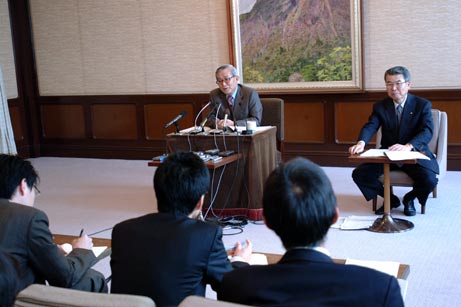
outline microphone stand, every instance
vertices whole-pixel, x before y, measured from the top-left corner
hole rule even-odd
[[[175,127],[175,134],[178,134],[180,132],[178,122],[177,121],[174,123]]]

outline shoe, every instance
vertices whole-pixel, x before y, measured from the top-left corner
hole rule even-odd
[[[405,196],[403,200],[404,208],[404,214],[407,216],[412,216],[416,215],[416,210],[414,206],[414,201],[413,199],[409,199]]]
[[[400,205],[400,201],[398,197],[394,195],[391,195],[391,209],[396,208],[398,208]],[[383,215],[384,213],[384,204],[379,208],[375,211],[376,216],[377,215]]]

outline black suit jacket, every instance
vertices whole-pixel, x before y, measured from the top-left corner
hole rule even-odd
[[[383,306],[395,307],[404,306],[398,282],[394,277],[374,270],[358,266],[337,264],[333,262],[331,258],[320,252],[313,250],[289,250],[277,264],[262,266],[251,266],[233,271],[225,275],[222,284],[221,290],[218,294],[218,299],[243,304],[258,306],[281,306],[285,307],[328,306],[354,307],[359,306]]]
[[[47,280],[51,285],[68,288],[73,288],[82,278],[91,266],[96,262],[96,258],[91,250],[83,249],[75,249],[67,256],[62,255],[53,241],[51,231],[50,233],[48,219],[45,213],[35,208],[10,202],[5,199],[0,199],[0,248],[10,255],[17,261],[18,265],[20,284],[20,291],[33,283],[43,283]]]
[[[387,98],[374,104],[372,113],[368,121],[361,130],[358,140],[362,140],[367,144],[380,127],[382,128],[382,133],[381,148],[385,149],[397,143],[404,145],[404,144],[411,143],[416,151],[422,152],[430,158],[430,160],[418,160],[418,164],[436,173],[439,173],[439,167],[435,157],[429,149],[428,144],[433,136],[433,124],[430,101],[423,98],[408,94],[404,107],[400,124],[400,128],[397,121],[394,104],[391,98]]]
[[[258,126],[259,126],[261,122],[263,109],[258,93],[253,89],[244,85],[238,84],[238,88],[234,103],[232,110],[229,107],[225,94],[218,88],[210,92],[210,98],[212,109],[208,116],[207,126],[215,127],[216,113],[219,106],[218,118],[222,120],[227,112],[228,114],[228,118],[234,121],[237,126],[246,126],[246,120],[252,120],[256,121]]]
[[[162,213],[155,213],[122,222],[115,226],[112,233],[112,250],[111,261],[112,277],[111,292],[142,295],[151,297],[158,306],[178,305],[186,296],[193,295],[205,296],[206,284],[210,284],[214,290],[218,290],[224,273],[232,270],[232,265],[228,259],[222,240],[222,230],[219,226],[188,218],[187,216]],[[237,266],[248,265],[239,261],[239,263],[232,263]]]

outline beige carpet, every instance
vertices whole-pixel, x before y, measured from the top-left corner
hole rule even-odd
[[[419,205],[417,206],[418,214],[413,217],[405,217],[402,212],[403,207],[392,211],[393,216],[410,220],[416,225],[412,231],[394,234],[381,234],[365,231],[344,231],[331,228],[326,246],[335,258],[351,258],[369,260],[390,260],[411,265],[406,298],[406,306],[461,306],[461,263],[459,259],[461,252],[459,218],[461,214],[459,181],[461,183],[461,172],[448,172],[447,176],[440,182],[438,199],[429,198],[425,215],[421,215]],[[86,159],[66,158],[39,158],[31,160],[39,172],[41,179],[39,187],[42,193],[36,202],[36,206],[46,212],[50,219],[50,228],[55,233],[77,235],[82,227],[89,233],[108,228],[125,219],[156,211],[156,202],[152,186],[154,168],[147,167],[147,161]],[[325,169],[333,184],[342,216],[357,215],[371,215],[371,202],[367,204],[351,179],[352,168],[325,167]],[[249,238],[253,242],[255,251],[277,253],[283,253],[284,249],[275,234],[263,225],[249,223],[241,234],[231,235],[227,230],[224,239],[226,245]],[[108,259],[96,266],[106,274],[110,274]],[[402,198],[407,190],[403,188],[396,188],[395,193]],[[107,231],[96,236],[110,239],[111,232]],[[214,297],[212,292],[207,296]]]

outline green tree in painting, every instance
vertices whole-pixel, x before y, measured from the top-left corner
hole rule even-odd
[[[352,80],[352,62],[351,47],[338,47],[333,49],[331,53],[321,58],[317,62],[317,68],[318,66],[317,77],[318,81],[333,81]]]

